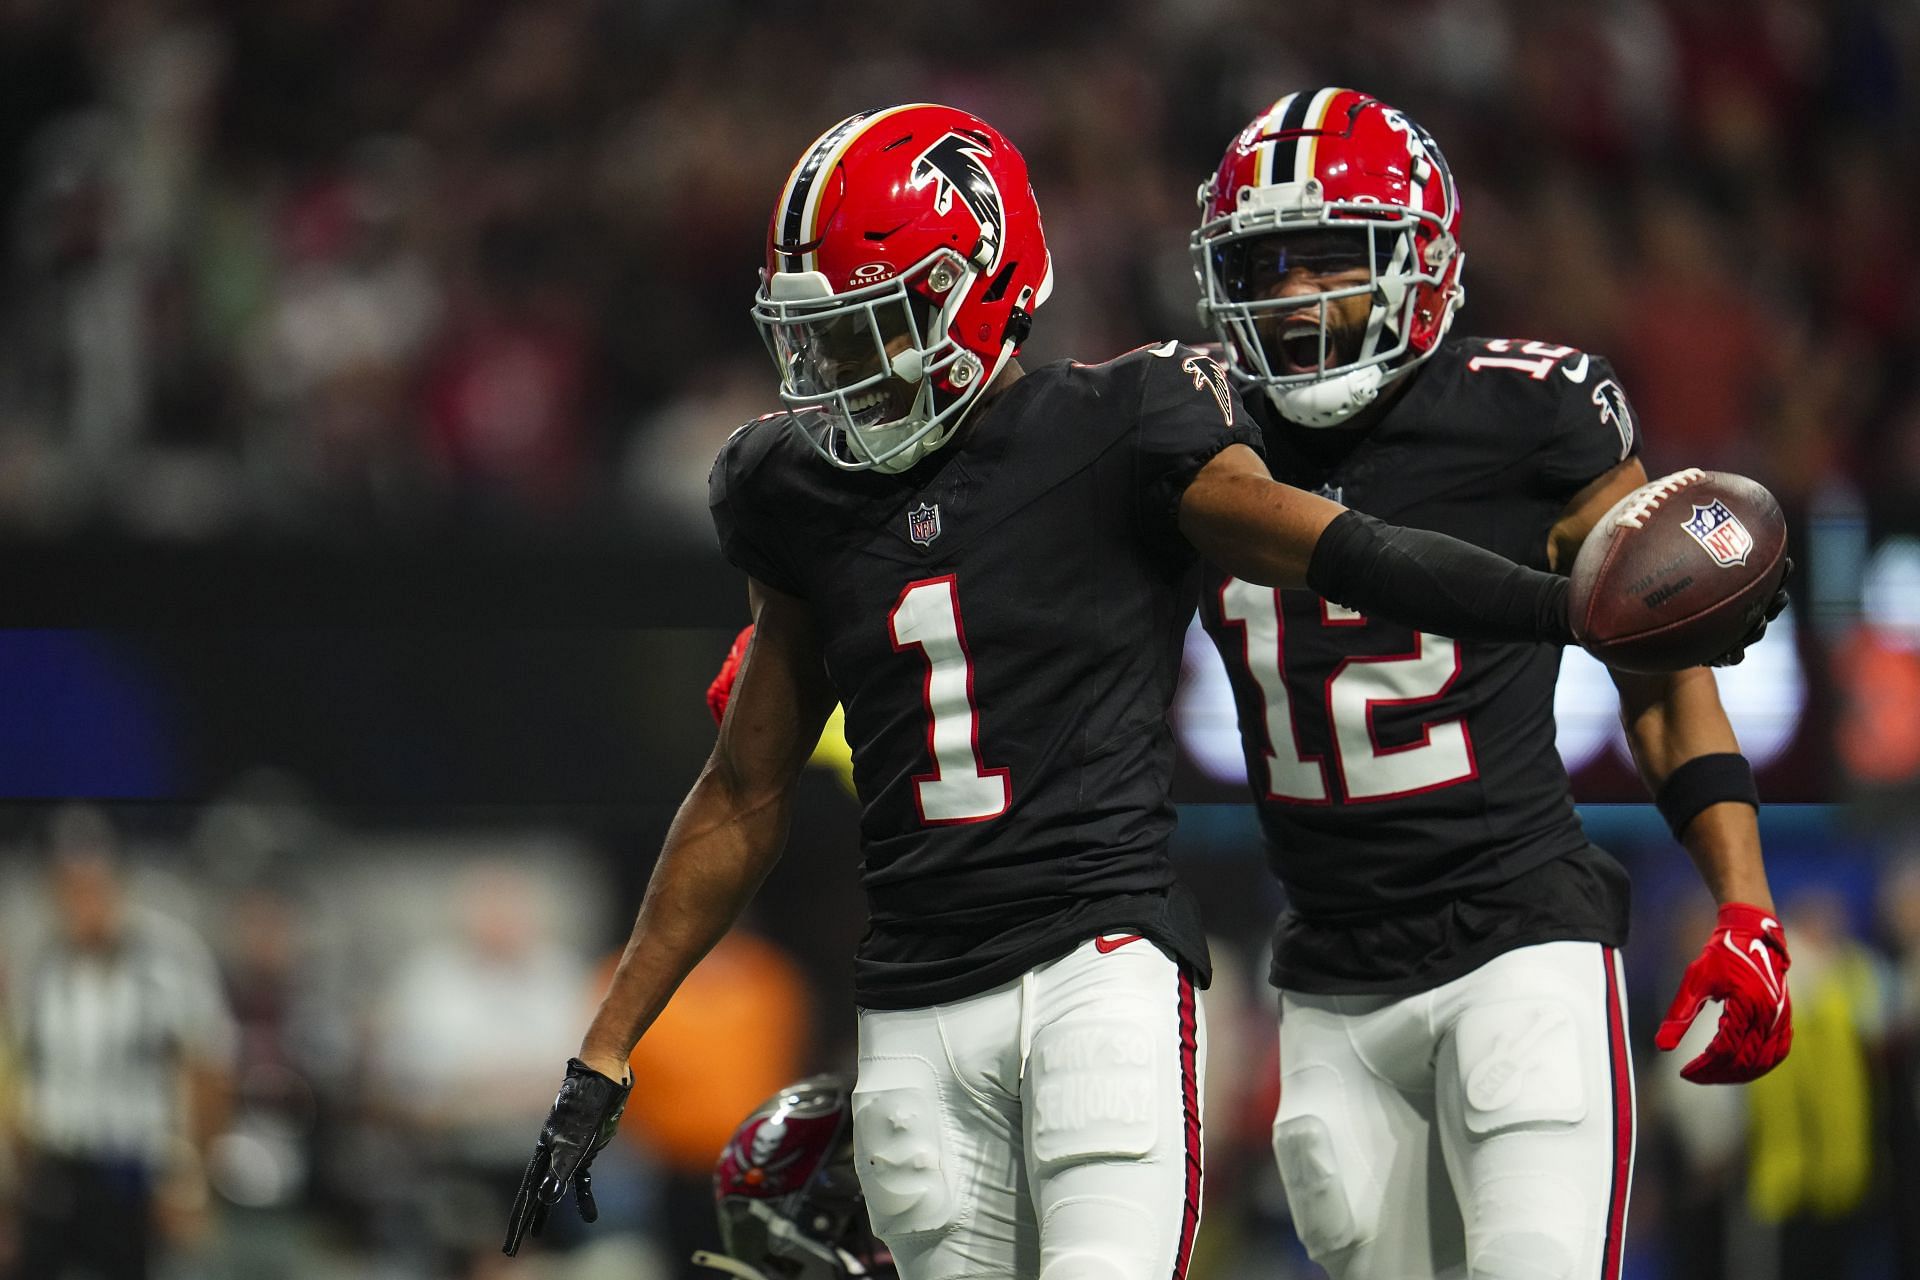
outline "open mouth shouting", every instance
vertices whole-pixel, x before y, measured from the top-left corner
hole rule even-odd
[[[1325,328],[1315,319],[1289,317],[1279,325],[1277,333],[1271,328],[1266,329],[1266,350],[1272,373],[1282,376],[1299,376],[1343,368],[1357,359],[1362,337],[1361,330],[1336,324]]]
[[[1287,374],[1299,374],[1320,371],[1325,365],[1322,347],[1322,330],[1318,325],[1300,324],[1289,326],[1282,331],[1277,345],[1283,372]],[[1330,357],[1334,354],[1329,348],[1324,354]],[[1328,348],[1333,345],[1329,334]]]

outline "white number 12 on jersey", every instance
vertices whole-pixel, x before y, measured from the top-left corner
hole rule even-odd
[[[1348,802],[1379,800],[1428,791],[1473,779],[1478,772],[1463,717],[1424,724],[1422,741],[1402,746],[1380,748],[1373,734],[1372,720],[1375,707],[1413,705],[1441,698],[1459,673],[1459,654],[1453,639],[1417,632],[1413,654],[1383,657],[1347,657],[1326,681],[1325,708],[1330,724],[1336,764]],[[1285,622],[1278,591],[1231,578],[1220,595],[1222,618],[1243,628],[1247,666],[1262,695],[1269,748],[1266,758],[1268,798],[1310,804],[1331,802],[1323,761],[1301,752],[1283,666]],[[1324,626],[1364,626],[1365,617],[1329,603],[1322,604]]]
[[[928,747],[935,771],[915,777],[916,799],[923,824],[940,825],[983,821],[1003,814],[1011,803],[1009,770],[984,768],[979,755],[979,716],[973,700],[973,671],[965,642],[953,575],[909,583],[889,616],[892,641],[896,651],[919,645],[930,665],[922,694],[929,716]]]

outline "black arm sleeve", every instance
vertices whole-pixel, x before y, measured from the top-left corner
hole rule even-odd
[[[1320,596],[1368,615],[1457,639],[1509,642],[1573,643],[1568,606],[1569,581],[1560,576],[1524,568],[1493,553],[1440,533],[1389,525],[1351,509],[1338,515],[1324,530],[1313,547],[1306,584]]]

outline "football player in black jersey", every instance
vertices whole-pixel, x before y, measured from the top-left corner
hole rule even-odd
[[[774,356],[787,409],[736,431],[713,466],[710,498],[724,553],[747,573],[756,628],[712,757],[675,818],[618,970],[558,1096],[509,1223],[508,1253],[572,1183],[590,1211],[586,1167],[618,1116],[626,1055],[685,975],[737,916],[782,847],[793,783],[837,698],[852,748],[870,926],[856,961],[860,1058],[853,1104],[855,1145],[872,1222],[908,1280],[992,1274],[1146,1280],[1182,1277],[1199,1214],[1201,1022],[1193,991],[1209,978],[1198,914],[1169,867],[1171,737],[1166,718],[1204,554],[1249,581],[1311,587],[1354,608],[1463,638],[1567,642],[1566,583],[1443,535],[1394,528],[1270,479],[1256,430],[1218,364],[1171,342],[1094,366],[1065,361],[1025,374],[1013,359],[1052,283],[1050,259],[1023,160],[991,125],[953,108],[914,104],[850,117],[806,149],[776,203],[755,315]]]
[[[1273,1136],[1302,1242],[1336,1279],[1422,1276],[1617,1277],[1633,1141],[1633,1096],[1617,952],[1627,928],[1625,872],[1584,837],[1555,745],[1553,706],[1560,647],[1517,639],[1448,638],[1306,591],[1255,584],[1227,570],[1209,576],[1201,614],[1228,666],[1260,816],[1289,904],[1277,927],[1271,979],[1281,992],[1281,1101]],[[1201,196],[1202,224],[1192,240],[1204,311],[1265,438],[1273,475],[1388,521],[1451,534],[1525,564],[1566,573],[1582,540],[1617,500],[1645,483],[1634,415],[1605,358],[1551,343],[1445,337],[1460,296],[1459,195],[1432,137],[1404,115],[1363,93],[1332,87],[1285,96],[1237,135]],[[1658,1044],[1670,1050],[1708,997],[1726,1000],[1717,1038],[1684,1072],[1693,1080],[1749,1080],[1781,1060],[1790,1038],[1786,951],[1762,867],[1754,785],[1707,670],[1616,677],[1626,729],[1641,772],[1721,907],[1720,925],[1663,1026]]]

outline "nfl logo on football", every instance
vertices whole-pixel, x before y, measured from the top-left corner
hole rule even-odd
[[[913,543],[924,546],[930,544],[941,532],[940,510],[937,504],[923,504],[908,510],[909,537]]]
[[[1753,539],[1742,523],[1719,499],[1705,506],[1693,505],[1691,517],[1685,522],[1684,528],[1709,554],[1719,566],[1728,567],[1744,564],[1753,548]]]

